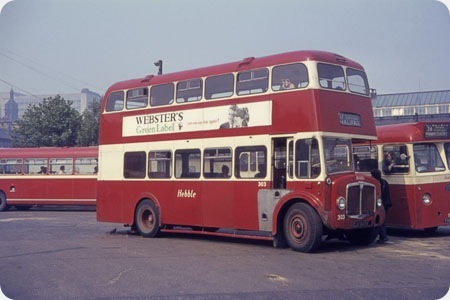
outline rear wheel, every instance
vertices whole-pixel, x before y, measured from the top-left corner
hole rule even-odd
[[[159,234],[160,230],[159,216],[159,212],[155,204],[151,201],[147,199],[142,201],[138,206],[135,213],[135,227],[139,234],[145,237],[155,237]]]
[[[0,211],[3,211],[7,209],[7,205],[6,198],[5,194],[2,192],[0,192]]]
[[[284,233],[287,243],[293,250],[303,252],[311,252],[317,249],[321,241],[323,230],[322,222],[319,216],[313,208],[307,204],[303,203],[295,203],[290,207],[285,216],[284,221]]]
[[[30,205],[16,205],[15,208],[20,211],[25,211],[30,210],[32,206]]]

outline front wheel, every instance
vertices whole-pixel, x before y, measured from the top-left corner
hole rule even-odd
[[[376,238],[379,230],[378,228],[367,228],[363,229],[357,229],[349,231],[345,234],[347,238],[350,242],[351,244],[363,246],[371,244]]]
[[[320,217],[312,207],[304,203],[294,203],[289,209],[284,218],[284,233],[287,243],[294,251],[305,252],[312,252],[317,249],[321,241],[323,230],[323,226]]]
[[[139,234],[145,237],[155,237],[160,233],[159,213],[158,209],[155,204],[151,201],[147,199],[142,201],[138,206],[135,213],[135,227]]]
[[[439,226],[434,226],[436,227],[432,227],[424,228],[424,231],[427,233],[435,233],[437,231],[438,227]]]

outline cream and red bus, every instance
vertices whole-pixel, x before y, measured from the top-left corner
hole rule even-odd
[[[318,51],[296,51],[257,58],[251,57],[235,62],[157,76],[149,76],[116,83],[107,90],[102,105],[100,123],[97,221],[126,224],[144,237],[156,237],[161,231],[189,232],[271,240],[275,246],[287,245],[297,251],[307,252],[316,250],[324,235],[345,235],[352,243],[367,244],[373,241],[377,228],[384,219],[378,183],[369,176],[355,173],[352,154],[352,142],[377,139],[367,78],[362,65],[340,55]]]
[[[389,182],[392,205],[388,212],[387,221],[388,226],[415,229],[422,229],[433,232],[440,226],[450,225],[450,122],[419,122],[412,123],[385,125],[377,127],[378,140],[370,144],[355,146],[354,153],[357,158],[357,170],[364,172],[376,168],[382,170],[383,177]],[[385,156],[389,153],[393,158],[393,166],[389,169],[383,167]]]
[[[35,205],[96,205],[96,182],[98,163],[98,147],[75,147],[71,148],[57,147],[43,148],[0,148],[0,211],[8,209],[12,205],[19,209],[28,209]]]

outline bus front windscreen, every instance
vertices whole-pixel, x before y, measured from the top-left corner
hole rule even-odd
[[[354,170],[351,151],[352,147],[351,140],[346,138],[324,137],[323,140],[325,161],[326,163],[326,170],[327,174],[332,174],[344,172],[349,172]]]

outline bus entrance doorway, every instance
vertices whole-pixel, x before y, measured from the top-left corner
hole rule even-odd
[[[286,179],[288,175],[288,171],[292,173],[291,167],[292,169],[292,159],[293,145],[292,138],[282,137],[284,138],[274,138],[272,141],[272,150],[273,148],[272,157],[272,185],[274,189],[286,189]],[[289,162],[287,161],[289,157]]]

